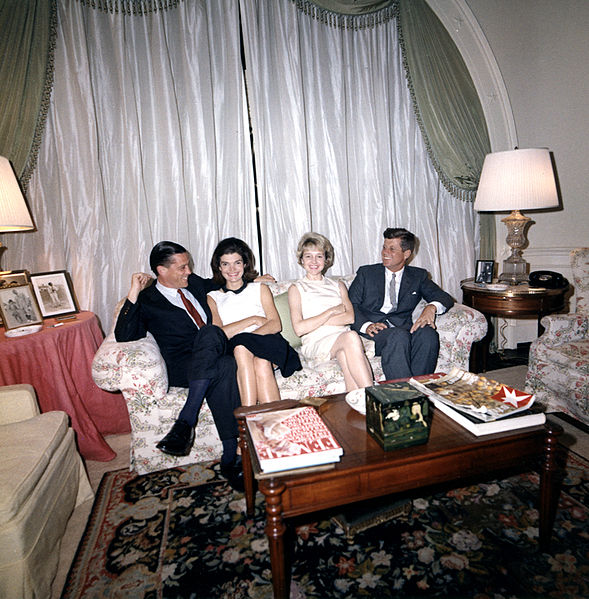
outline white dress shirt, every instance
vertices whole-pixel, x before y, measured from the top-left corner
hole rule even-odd
[[[194,320],[183,303],[181,298],[178,293],[178,289],[167,287],[163,285],[158,281],[156,281],[156,289],[172,304],[184,310],[194,322]],[[204,310],[200,304],[187,288],[182,288],[182,292],[187,299],[192,303],[202,318],[204,323],[207,324],[207,316]]]

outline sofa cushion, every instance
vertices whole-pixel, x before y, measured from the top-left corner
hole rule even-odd
[[[301,346],[302,342],[300,337],[296,335],[292,325],[288,300],[288,292],[284,292],[274,296],[274,302],[282,323],[282,329],[281,334],[291,346],[296,349]]]
[[[68,429],[68,417],[65,412],[54,411],[45,413],[23,421],[0,426],[0,454],[2,458],[0,462],[0,524],[6,523],[18,513],[41,478],[53,454],[62,441]]]

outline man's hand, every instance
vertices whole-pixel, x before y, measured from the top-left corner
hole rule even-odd
[[[140,272],[132,274],[132,281],[130,290],[127,297],[131,303],[136,303],[139,293],[149,285],[153,282],[153,277],[147,273]]]
[[[370,337],[372,338],[382,330],[388,328],[386,324],[382,322],[378,322],[374,323],[371,323],[366,329],[366,334]]]
[[[413,324],[409,332],[412,333],[418,329],[426,326],[430,326],[435,329],[436,308],[433,304],[428,304],[423,310],[420,316],[416,320]]]
[[[272,283],[276,282],[275,278],[271,275],[266,273],[257,277],[257,278],[253,280],[256,282],[268,283]]]

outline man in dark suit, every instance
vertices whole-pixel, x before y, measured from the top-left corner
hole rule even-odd
[[[439,338],[435,326],[435,314],[442,314],[454,304],[453,299],[430,279],[426,270],[406,265],[415,248],[416,237],[404,228],[387,228],[384,233],[384,241],[381,253],[382,263],[360,267],[349,289],[349,296],[355,310],[355,321],[352,327],[361,334],[375,341],[375,354],[381,357],[384,374],[387,380],[415,376],[434,372],[439,350]],[[427,303],[419,317],[413,323],[412,318],[413,311],[423,298]]]
[[[155,245],[150,254],[150,266],[156,276],[156,281],[147,273],[133,273],[131,288],[115,324],[115,337],[117,341],[132,341],[145,337],[148,331],[154,336],[166,364],[170,386],[188,387],[189,391],[186,402],[171,430],[157,445],[160,450],[171,455],[188,455],[194,442],[194,430],[201,405],[206,395],[223,447],[221,472],[236,490],[243,490],[241,463],[237,455],[238,430],[233,410],[241,405],[236,379],[236,368],[233,356],[226,354],[226,337],[221,329],[211,324],[212,316],[206,300],[207,292],[218,287],[212,280],[202,278],[192,273],[189,265],[190,257],[186,249],[173,242],[163,241]]]

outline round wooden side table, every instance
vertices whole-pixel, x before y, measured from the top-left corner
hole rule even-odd
[[[531,287],[527,284],[509,285],[504,289],[494,285],[476,284],[473,279],[466,279],[461,282],[464,304],[480,311],[486,316],[488,321],[491,316],[509,318],[536,317],[538,324],[538,335],[542,334],[543,328],[540,322],[543,316],[564,310],[566,305],[566,299],[569,286],[557,289],[550,289],[535,287]],[[482,362],[482,370],[485,372],[491,332],[480,343],[483,349]],[[477,347],[473,347],[473,358],[471,362],[479,372],[477,361],[475,357]]]

